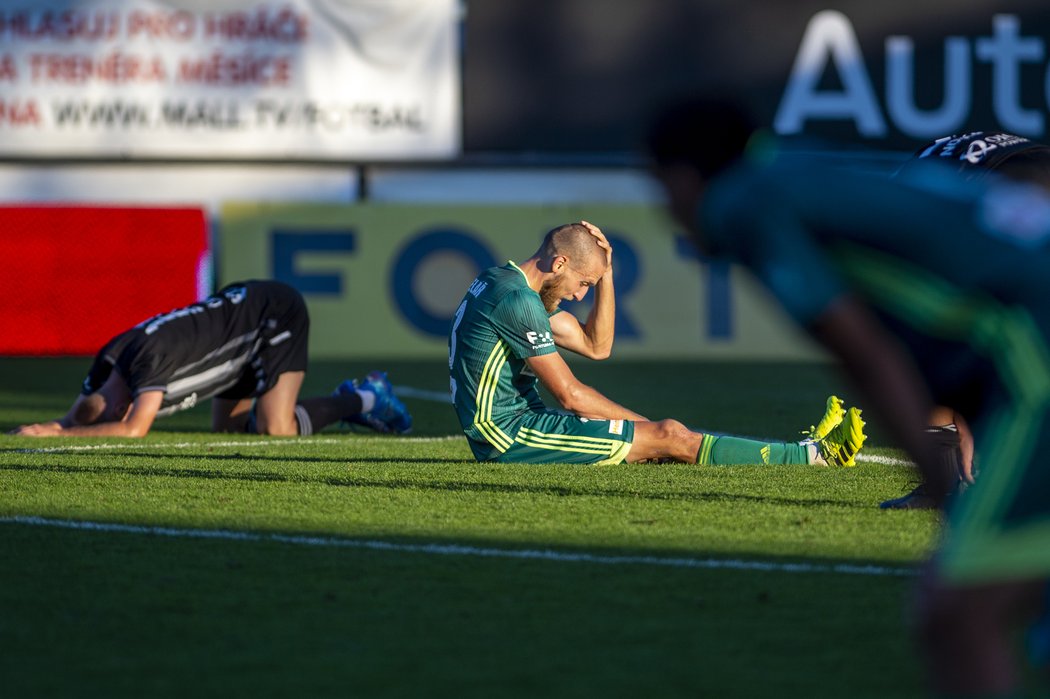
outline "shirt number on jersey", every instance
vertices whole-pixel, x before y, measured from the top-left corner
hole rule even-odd
[[[457,337],[457,331],[465,312],[467,304],[466,298],[456,310],[450,335],[449,348],[449,366],[450,372],[453,367],[456,349]],[[457,385],[454,378],[450,378],[450,392],[454,403],[456,396]]]

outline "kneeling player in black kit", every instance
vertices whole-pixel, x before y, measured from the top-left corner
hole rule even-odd
[[[247,432],[272,435],[309,435],[339,420],[362,424],[383,432],[406,433],[411,427],[411,415],[394,395],[384,372],[372,372],[362,382],[344,381],[331,396],[298,399],[307,364],[309,316],[301,295],[291,287],[275,281],[249,281],[230,284],[203,301],[157,315],[114,337],[99,351],[69,412],[57,421],[20,426],[12,433],[30,436],[117,436],[140,437],[147,434],[156,418],[191,407],[204,400],[212,398],[212,430],[220,432]]]
[[[1018,182],[1026,182],[1050,191],[1050,146],[1009,133],[977,131],[963,134],[943,137],[923,145],[897,172],[898,177],[909,177],[912,172],[934,164],[951,167],[963,175],[964,179],[973,181],[998,176],[1004,176]],[[950,407],[940,406],[936,410],[926,431],[929,439],[936,444],[946,473],[957,473],[960,488],[974,481],[973,440],[968,427],[960,415]],[[880,503],[883,509],[933,509],[943,493],[932,492],[928,483],[921,483],[906,495]]]

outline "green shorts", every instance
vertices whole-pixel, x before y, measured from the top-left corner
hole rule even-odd
[[[503,451],[489,443],[468,439],[475,457],[480,461],[493,461],[507,463],[567,463],[605,465],[623,463],[632,446],[634,433],[634,422],[627,420],[595,420],[553,412],[528,413],[510,432],[515,435],[512,443]]]

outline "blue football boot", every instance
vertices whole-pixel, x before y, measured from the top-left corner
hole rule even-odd
[[[336,390],[337,395],[361,390],[370,391],[375,395],[375,404],[370,411],[344,418],[348,422],[365,426],[378,432],[404,434],[410,432],[412,425],[412,418],[407,408],[395,395],[385,372],[372,371],[360,382],[353,380],[344,381]]]

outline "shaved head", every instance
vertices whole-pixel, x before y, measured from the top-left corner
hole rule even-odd
[[[545,276],[537,290],[547,310],[552,311],[563,300],[582,300],[588,290],[596,285],[609,269],[608,248],[603,248],[599,241],[600,231],[592,225],[584,222],[575,222],[556,227],[546,234],[540,247],[526,264],[531,263]],[[601,241],[606,242],[603,235]]]

